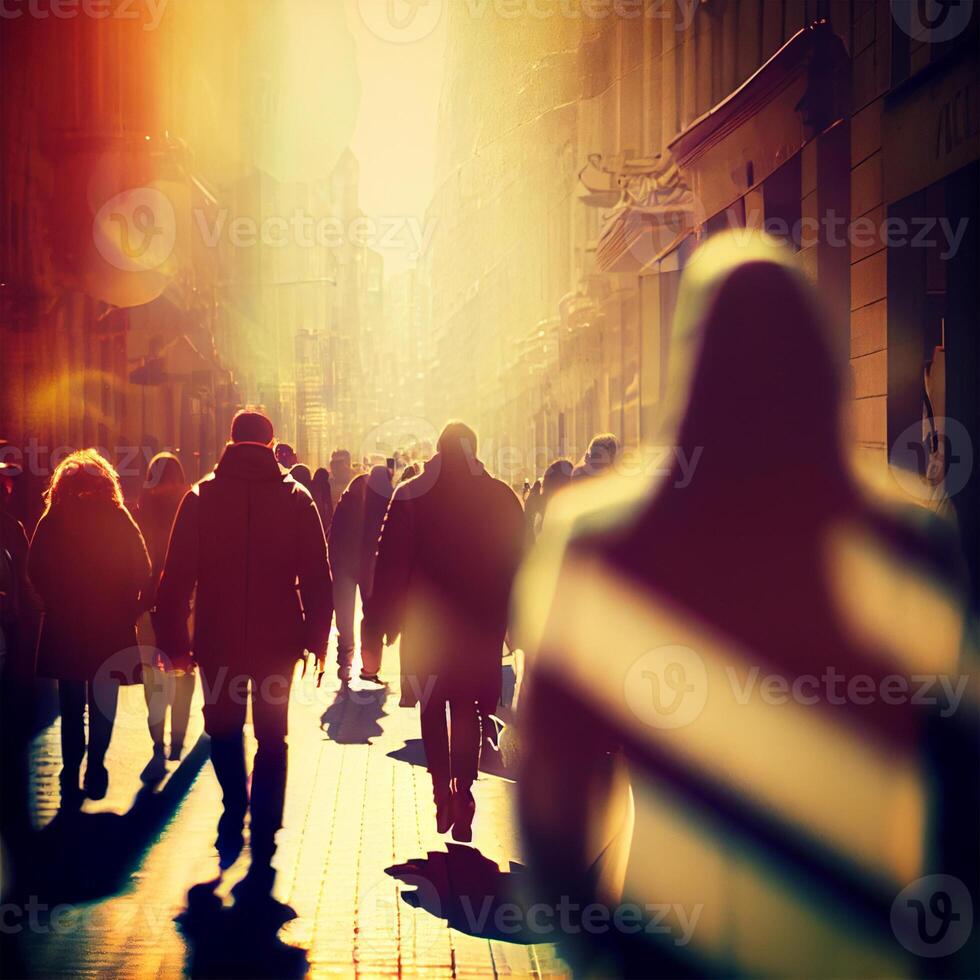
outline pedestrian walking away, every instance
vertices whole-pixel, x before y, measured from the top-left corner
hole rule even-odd
[[[120,684],[140,683],[142,675],[136,628],[143,594],[151,589],[151,566],[142,535],[124,503],[118,476],[110,463],[92,448],[71,453],[56,467],[46,494],[46,509],[34,533],[28,557],[28,576],[44,607],[37,657],[37,675],[57,679],[61,717],[62,770],[60,776],[63,806],[70,807],[81,803],[79,777],[82,760],[87,755],[83,792],[94,800],[105,797],[109,776],[104,763],[113,730]],[[84,719],[88,708],[88,737],[86,742]]]
[[[390,642],[401,633],[402,706],[419,705],[422,737],[433,788],[438,831],[452,830],[455,840],[470,841],[475,807],[472,785],[477,775],[482,737],[482,717],[493,713],[500,698],[502,653],[512,581],[522,553],[525,534],[523,509],[515,492],[506,484],[490,476],[477,456],[477,435],[462,422],[448,423],[439,438],[436,455],[426,462],[420,475],[396,487],[382,528],[371,596],[366,602],[361,645],[379,657],[382,636]]]
[[[184,657],[190,650],[203,675],[205,730],[210,735],[212,763],[224,796],[216,843],[221,867],[229,867],[243,850],[245,817],[249,811],[252,867],[258,875],[269,873],[277,831],[281,825],[287,768],[287,719],[290,688],[295,665],[307,649],[323,659],[332,611],[330,575],[320,518],[309,492],[281,470],[273,453],[273,428],[268,418],[258,412],[240,411],[233,420],[230,439],[213,473],[191,488],[178,512],[158,596],[156,617],[161,648],[172,657]],[[243,733],[249,699],[258,746],[249,796]],[[196,587],[193,637],[187,633],[189,600]]]

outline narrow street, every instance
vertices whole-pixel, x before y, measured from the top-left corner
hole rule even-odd
[[[274,897],[296,913],[275,938],[275,928],[290,912],[263,921],[267,931],[252,944],[239,934],[232,949],[214,948],[221,934],[209,929],[206,948],[184,938],[175,919],[187,910],[189,889],[219,876],[213,843],[221,796],[207,757],[207,738],[200,734],[200,688],[189,734],[190,750],[151,797],[140,793],[138,774],[151,752],[141,688],[123,688],[108,766],[112,777],[108,797],[97,803],[87,801],[79,820],[87,825],[85,865],[98,869],[99,882],[59,881],[40,916],[41,928],[24,930],[24,947],[38,975],[137,977],[211,973],[222,963],[225,975],[234,975],[236,961],[256,970],[255,956],[266,957],[271,976],[342,976],[562,976],[566,973],[552,946],[507,942],[492,933],[485,897],[506,895],[519,886],[520,851],[513,814],[515,785],[508,779],[482,772],[475,789],[478,805],[473,846],[457,845],[435,833],[429,780],[419,737],[417,711],[397,708],[397,658],[391,655],[382,674],[393,684],[387,692],[352,689],[344,693],[327,676],[317,689],[313,670],[294,684],[290,716],[290,758],[284,829],[280,832]],[[56,837],[59,722],[38,739],[34,761],[36,814],[47,835]],[[214,890],[227,908],[234,904],[232,890],[248,869],[248,848]],[[118,889],[86,902],[62,897],[111,888],[114,868]],[[398,879],[385,871],[400,865]],[[447,927],[447,914],[460,928]]]

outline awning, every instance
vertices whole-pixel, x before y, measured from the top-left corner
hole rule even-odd
[[[693,193],[697,224],[724,210],[795,155],[807,142],[845,116],[848,110],[849,58],[843,42],[825,20],[800,30],[735,91],[689,126],[668,145]]]

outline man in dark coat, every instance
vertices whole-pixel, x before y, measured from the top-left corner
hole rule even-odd
[[[363,473],[354,478],[344,492],[332,520],[328,537],[328,548],[334,587],[334,602],[337,624],[337,652],[338,676],[344,684],[350,681],[355,642],[354,630],[356,591],[360,590],[363,604],[371,593],[378,538],[392,492],[392,472],[385,466],[376,466],[368,473]],[[362,649],[362,680],[377,681],[381,661],[371,657],[370,652]]]
[[[260,413],[244,411],[234,417],[230,439],[214,472],[190,489],[178,510],[157,602],[157,621],[163,651],[173,656],[188,648],[187,621],[190,597],[196,585],[193,655],[201,670],[205,702],[205,729],[211,737],[212,762],[223,792],[224,812],[219,823],[217,845],[222,867],[231,866],[243,847],[242,831],[246,809],[251,808],[251,845],[253,865],[266,866],[275,850],[275,835],[281,824],[286,779],[288,694],[296,662],[307,649],[324,658],[332,610],[332,594],[324,535],[318,513],[309,492],[281,470],[273,453],[273,424]],[[249,683],[257,750],[250,803],[247,788],[243,736]]]
[[[361,648],[372,651],[385,633],[390,641],[401,632],[402,706],[420,703],[422,735],[433,786],[439,832],[446,832],[452,826],[455,839],[469,841],[475,805],[470,788],[477,775],[481,738],[481,714],[493,712],[500,697],[502,648],[506,631],[510,588],[523,550],[524,526],[522,506],[510,486],[490,476],[476,456],[477,435],[460,421],[448,424],[439,438],[436,455],[428,461],[420,475],[396,487],[381,533],[372,594],[366,604]],[[452,723],[447,730],[447,705]]]

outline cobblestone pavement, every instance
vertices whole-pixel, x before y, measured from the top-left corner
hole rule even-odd
[[[478,807],[472,846],[456,845],[435,833],[430,785],[419,740],[417,711],[397,708],[397,657],[389,656],[384,675],[394,681],[389,692],[354,688],[344,693],[326,679],[318,689],[311,673],[295,682],[290,714],[290,758],[284,829],[279,834],[274,897],[295,913],[276,936],[274,923],[264,950],[276,954],[269,975],[465,977],[469,976],[562,977],[568,973],[551,945],[505,940],[515,929],[499,927],[492,902],[520,891],[519,847],[514,824],[514,783],[501,776],[482,774],[475,788]],[[108,759],[112,785],[104,802],[86,802],[82,817],[93,829],[82,849],[94,873],[71,888],[43,896],[51,910],[40,928],[24,930],[23,952],[34,973],[41,976],[172,977],[207,971],[203,954],[173,920],[187,908],[190,887],[219,878],[213,843],[221,799],[200,731],[199,690],[186,755],[154,793],[140,793],[139,773],[151,750],[140,689],[122,691],[117,727]],[[62,847],[51,820],[57,808],[58,722],[38,738],[33,761],[36,815],[55,847]],[[248,869],[248,850],[213,888],[223,906],[211,899],[215,923],[234,905],[232,890]],[[232,923],[228,945],[246,947],[255,937]],[[262,975],[262,967],[252,961],[248,971]],[[102,876],[107,861],[118,874]]]

